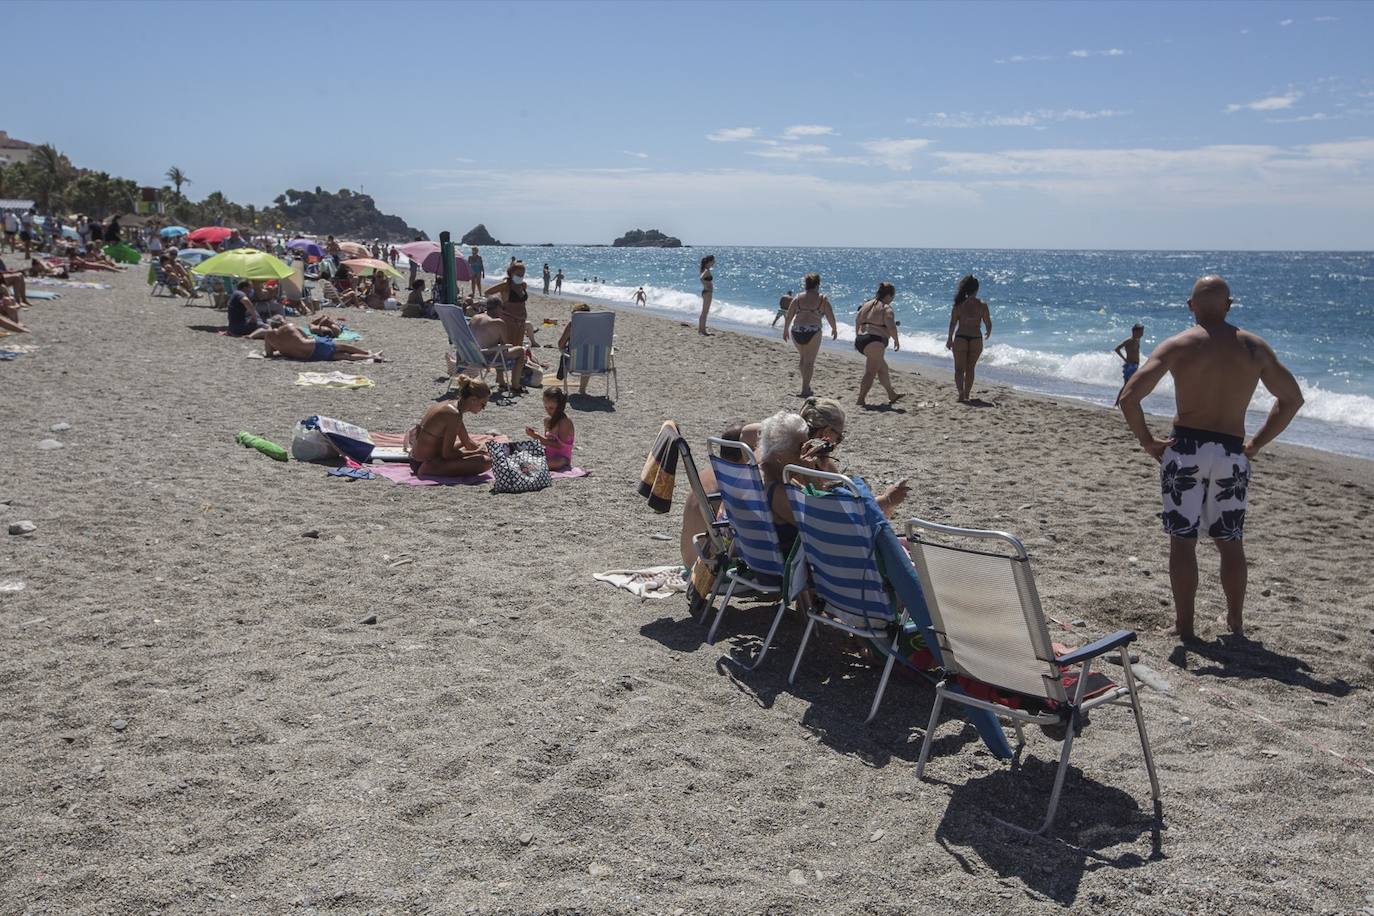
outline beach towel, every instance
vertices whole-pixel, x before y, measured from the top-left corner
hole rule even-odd
[[[111,284],[83,281],[76,281],[45,277],[27,279],[26,285],[30,286],[35,285],[80,289],[111,289]]]
[[[3,350],[18,354],[32,353],[39,349],[39,345],[13,342],[9,342],[3,345]]]
[[[666,599],[685,592],[687,587],[686,583],[683,579],[683,567],[671,565],[654,567],[638,570],[616,570],[594,574],[593,578],[629,592],[642,599]]]
[[[390,463],[370,466],[370,471],[401,485],[416,486],[489,485],[496,479],[491,472],[470,476],[459,477],[417,476],[407,464]],[[590,477],[591,471],[579,468],[571,468],[566,470],[550,472],[553,479]]]
[[[0,361],[8,361],[18,359],[21,353],[9,350],[0,350]]]
[[[651,509],[657,513],[664,514],[670,511],[678,459],[677,441],[682,437],[674,421],[665,421],[646,460],[638,487],[638,494],[647,499]]]
[[[48,301],[60,299],[62,294],[47,291],[27,290],[27,298],[31,299]]]
[[[295,384],[299,386],[306,386],[343,389],[355,389],[375,387],[375,381],[360,375],[350,375],[335,371],[330,373],[310,372],[304,372],[298,373]]]
[[[337,336],[331,339],[342,342],[351,342],[361,340],[363,336],[358,332],[349,328],[344,328]],[[321,336],[313,334],[308,328],[304,328],[307,335],[312,338],[317,338]]]

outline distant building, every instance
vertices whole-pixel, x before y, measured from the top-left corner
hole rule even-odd
[[[0,165],[8,165],[27,162],[33,154],[34,144],[10,137],[6,131],[0,131]]]
[[[137,214],[149,215],[156,214],[160,215],[165,213],[165,206],[160,200],[158,188],[142,187],[139,191],[138,198],[135,202]]]

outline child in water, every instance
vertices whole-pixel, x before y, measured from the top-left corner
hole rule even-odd
[[[1123,376],[1123,384],[1115,403],[1119,404],[1121,391],[1139,367],[1140,361],[1140,346],[1144,331],[1144,325],[1137,322],[1133,327],[1131,337],[1123,341],[1114,348],[1114,352],[1123,360],[1122,372]]]
[[[548,467],[551,471],[568,470],[572,465],[572,456],[574,440],[574,424],[566,413],[567,396],[560,388],[550,387],[543,390],[543,405],[545,410],[544,431],[542,435],[532,427],[524,428],[527,435],[544,445]]]

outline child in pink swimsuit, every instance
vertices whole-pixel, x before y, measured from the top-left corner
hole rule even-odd
[[[571,467],[574,439],[574,425],[566,413],[567,396],[560,388],[550,387],[543,390],[543,404],[546,414],[544,421],[544,431],[542,435],[530,426],[525,429],[527,435],[544,445],[548,467],[552,471],[565,470]]]

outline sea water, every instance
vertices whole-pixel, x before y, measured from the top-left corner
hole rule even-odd
[[[533,289],[539,289],[541,266],[564,270],[564,295],[627,304],[642,285],[651,309],[692,320],[700,309],[699,259],[715,255],[712,319],[780,335],[780,327],[770,330],[780,295],[800,290],[804,274],[817,271],[836,312],[842,342],[854,339],[853,315],[882,280],[895,284],[902,352],[922,363],[953,367],[945,342],[954,290],[962,275],[974,273],[992,313],[993,332],[979,365],[980,376],[1029,390],[1111,405],[1121,382],[1121,362],[1111,351],[1139,321],[1146,327],[1142,352],[1192,324],[1186,301],[1196,277],[1216,272],[1228,279],[1235,302],[1230,319],[1265,338],[1299,379],[1307,403],[1283,440],[1365,457],[1374,457],[1374,252],[1093,251],[723,247],[636,249],[555,246],[487,249],[484,253],[491,276],[500,275],[511,254],[524,260]],[[1167,379],[1145,405],[1153,414],[1172,415],[1172,392]],[[1254,399],[1248,425],[1253,433],[1272,401],[1261,387]]]

